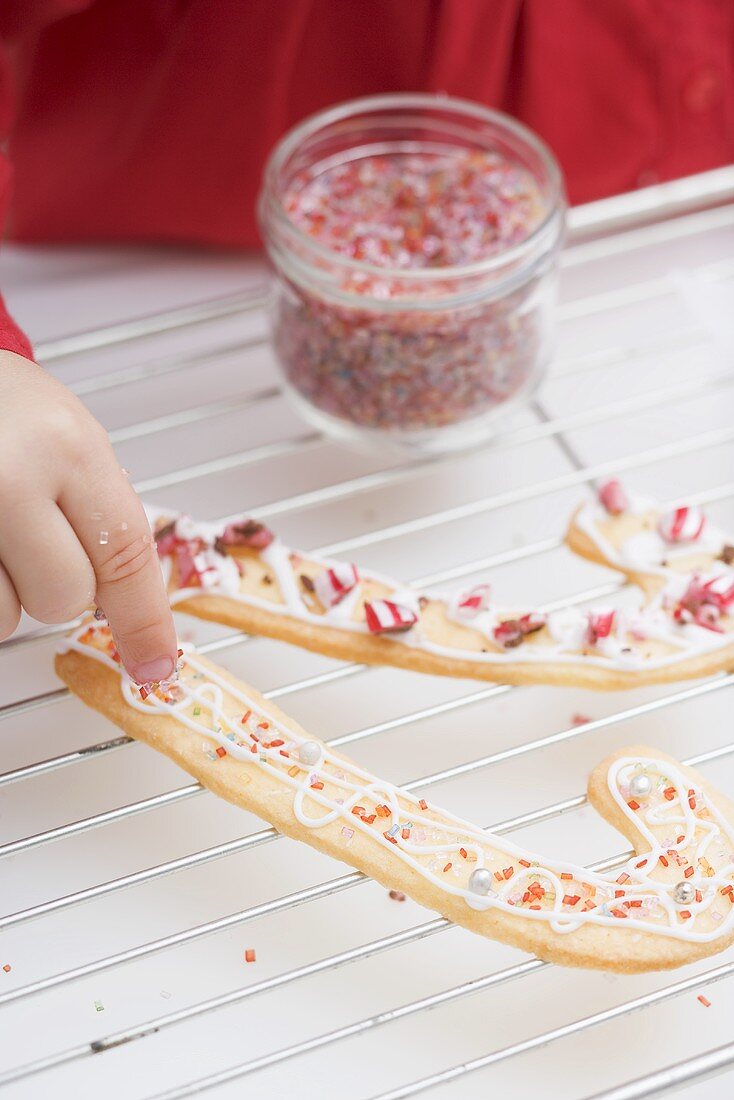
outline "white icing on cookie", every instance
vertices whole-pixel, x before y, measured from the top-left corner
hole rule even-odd
[[[727,936],[734,922],[734,831],[719,810],[671,764],[654,758],[625,757],[615,761],[608,772],[609,790],[623,814],[638,828],[650,847],[609,875],[601,875],[574,864],[545,859],[439,809],[433,817],[428,803],[331,753],[327,747],[295,733],[187,649],[178,683],[144,694],[121,669],[108,626],[93,622],[76,630],[62,645],[101,663],[118,674],[125,703],[143,714],[160,714],[174,719],[184,729],[204,739],[203,748],[211,758],[231,756],[270,775],[293,790],[293,814],[303,826],[316,830],[340,820],[346,849],[357,829],[443,892],[462,898],[472,908],[504,911],[524,920],[546,922],[555,933],[568,934],[589,923],[656,934],[700,944]],[[485,868],[491,876],[492,888],[472,889],[472,873]],[[682,887],[691,897],[682,903],[675,899]]]

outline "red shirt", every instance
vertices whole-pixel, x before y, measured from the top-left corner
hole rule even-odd
[[[525,121],[553,147],[565,171],[571,201],[577,203],[734,161],[734,0],[312,0],[19,0],[0,3],[0,133],[7,135],[15,181],[10,202],[9,169],[0,165],[0,193],[4,192],[9,234],[16,241],[177,241],[241,247],[258,244],[254,207],[263,163],[277,138],[305,115],[339,100],[382,91],[444,91],[499,107]],[[0,345],[28,354],[27,345],[0,312]]]

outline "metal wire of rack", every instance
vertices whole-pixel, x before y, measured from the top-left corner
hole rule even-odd
[[[705,1083],[734,1065],[725,1019],[734,1005],[734,962],[724,956],[676,976],[607,980],[603,975],[566,972],[472,936],[408,903],[400,906],[358,872],[334,874],[333,864],[220,803],[165,762],[112,732],[53,683],[49,661],[61,628],[32,625],[0,645],[0,727],[7,750],[0,767],[1,966],[0,1085],[19,1100],[44,1094],[166,1099],[196,1095],[239,1096],[246,1080],[264,1097],[337,1095],[395,1100],[429,1091],[437,1097],[484,1096],[489,1086],[518,1099],[538,1095],[538,1072],[547,1097],[634,1100],[691,1085],[697,1098],[720,1096]],[[539,396],[490,447],[454,458],[393,462],[348,455],[298,422],[282,400],[264,341],[262,282],[243,293],[238,269],[225,272],[220,297],[180,306],[203,267],[161,270],[160,310],[142,316],[126,268],[119,271],[121,311],[91,328],[78,311],[37,344],[38,356],[100,415],[140,492],[209,518],[243,510],[276,522],[291,541],[331,553],[352,554],[431,588],[488,570],[509,603],[514,592],[552,607],[602,598],[623,588],[619,578],[572,559],[561,547],[569,507],[600,477],[619,472],[661,498],[700,501],[734,527],[732,375],[716,327],[695,309],[696,287],[734,299],[734,170],[722,170],[574,210],[571,241],[563,259],[560,353]],[[649,740],[715,774],[720,786],[734,790],[734,745],[729,730],[731,674],[619,696],[593,696],[579,691],[470,685],[335,662],[181,618],[202,648],[263,687],[333,745],[350,745],[368,765],[416,790],[441,786],[440,799],[498,832],[520,834],[608,870],[624,859],[605,827],[591,816],[581,791],[585,774],[612,746]],[[36,261],[42,287],[13,295],[13,255],[3,286],[33,334],[45,299],[64,288]],[[253,982],[242,963],[243,934],[256,941],[264,969]],[[694,291],[688,303],[667,273],[687,268]],[[708,1013],[695,994],[716,987]],[[146,287],[157,287],[154,257]]]

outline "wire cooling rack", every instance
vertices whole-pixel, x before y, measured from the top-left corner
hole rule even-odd
[[[734,1086],[734,954],[730,952],[677,973],[631,977],[561,970],[452,926],[214,798],[163,758],[124,737],[58,687],[51,665],[59,630],[29,623],[0,649],[0,1081],[11,1098],[90,1097],[131,1100],[198,1095],[399,1100],[413,1095],[618,1100],[663,1095],[684,1086],[696,1100],[729,1094]],[[263,270],[254,262],[151,252],[5,250],[3,287],[36,342],[39,359],[81,396],[109,430],[121,460],[145,498],[210,519],[248,509],[272,523],[291,544],[339,553],[430,587],[489,573],[498,599],[558,606],[613,594],[622,584],[615,574],[572,557],[560,541],[568,515],[601,475],[620,474],[641,493],[704,503],[716,521],[734,530],[734,384],[731,318],[734,314],[734,168],[577,208],[563,261],[560,342],[550,375],[535,401],[514,417],[493,445],[459,458],[402,462],[346,452],[303,425],[281,396],[267,345]],[[451,810],[541,850],[610,869],[624,856],[621,839],[588,808],[582,793],[589,770],[612,749],[642,740],[696,763],[726,791],[734,793],[731,676],[613,695],[461,682],[346,664],[181,617],[180,632],[284,705],[303,725],[384,776],[431,795]]]

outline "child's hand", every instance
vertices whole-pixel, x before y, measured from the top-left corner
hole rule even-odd
[[[142,505],[117,461],[105,431],[73,395],[35,364],[16,354],[0,351],[0,639],[9,636],[18,624],[21,608],[43,623],[60,623],[73,618],[95,602],[107,614],[123,664],[138,683],[170,678],[176,666],[177,639],[152,536]]]

